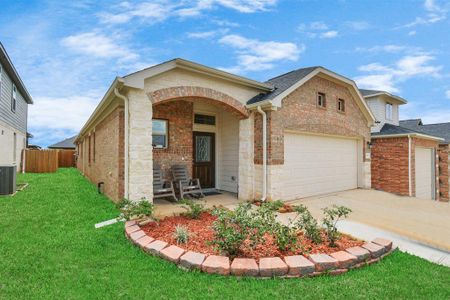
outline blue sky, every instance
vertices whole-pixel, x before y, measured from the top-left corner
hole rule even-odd
[[[44,146],[77,133],[94,109],[114,78],[175,57],[180,57],[263,81],[280,74],[301,67],[321,65],[357,81],[360,87],[388,90],[405,98],[410,102],[401,108],[401,118],[421,118],[428,123],[450,121],[450,1],[370,1],[208,0],[101,1],[97,0],[61,1],[0,1],[0,38],[35,101],[30,108],[29,130],[35,137],[31,142]]]

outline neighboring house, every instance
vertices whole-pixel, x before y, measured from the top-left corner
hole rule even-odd
[[[68,138],[62,141],[56,143],[47,147],[50,149],[54,149],[67,150],[75,150],[76,146],[74,143],[75,140],[77,136],[75,134],[75,136]]]
[[[375,119],[363,97],[353,81],[322,67],[314,67],[296,70],[263,82],[256,81],[181,59],[175,59],[116,79],[76,138],[78,156],[77,167],[95,184],[103,181],[105,194],[114,200],[125,198],[133,200],[147,199],[152,201],[152,166],[160,166],[169,179],[171,164],[185,164],[193,177],[199,177],[204,188],[214,188],[234,193],[241,199],[269,198],[285,200],[357,188],[370,188],[370,129]]]
[[[0,42],[0,165],[17,165],[17,171],[20,171],[21,157],[22,150],[26,148],[27,142],[27,125],[28,105],[33,103],[32,99],[27,90],[2,44]]]
[[[376,118],[376,126],[372,127],[371,161],[372,188],[402,195],[445,201],[449,201],[448,178],[448,144],[450,140],[449,132],[443,133],[444,128],[436,129],[430,125],[429,130],[422,130],[418,123],[413,120],[404,122],[399,120],[399,105],[406,104],[406,100],[386,92],[381,91],[361,90]]]

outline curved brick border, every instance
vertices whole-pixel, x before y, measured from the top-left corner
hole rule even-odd
[[[245,105],[228,95],[218,91],[208,88],[199,87],[193,86],[179,86],[177,87],[173,87],[161,89],[154,91],[150,92],[147,94],[153,104],[155,104],[180,98],[192,98],[194,97],[201,98],[207,101],[218,101],[226,107],[230,107],[232,111],[236,113],[241,118],[248,118],[249,113]]]
[[[283,259],[279,257],[273,257],[261,258],[258,265],[255,259],[245,258],[236,258],[233,260],[226,256],[208,255],[187,250],[175,245],[170,245],[166,242],[155,239],[145,234],[136,223],[135,221],[127,221],[125,224],[125,234],[128,239],[145,251],[151,254],[172,262],[185,269],[197,269],[207,273],[213,274],[258,277],[262,278],[277,277],[295,277],[318,276],[324,274],[338,275],[346,272],[350,269],[359,268],[377,262],[388,254],[392,253],[394,249],[391,241],[381,238],[377,238],[371,242],[366,243],[359,247],[353,247],[349,248],[344,251],[339,251],[329,254],[311,254],[308,258],[301,255],[287,256]]]

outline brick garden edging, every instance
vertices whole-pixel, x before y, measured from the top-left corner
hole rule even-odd
[[[360,247],[353,247],[349,248],[344,251],[339,251],[329,254],[311,254],[308,258],[301,255],[287,256],[283,259],[279,257],[269,257],[260,259],[259,264],[255,259],[249,258],[236,258],[232,260],[227,256],[209,255],[186,250],[176,245],[171,245],[166,242],[155,239],[145,234],[136,223],[135,221],[127,221],[125,224],[125,233],[126,237],[139,247],[148,253],[162,258],[176,264],[181,268],[190,270],[195,269],[212,274],[259,277],[259,278],[280,277],[295,277],[318,276],[324,274],[338,275],[346,272],[350,269],[359,268],[377,262],[394,251],[394,249],[391,241],[381,238],[377,238],[370,242],[364,244]]]

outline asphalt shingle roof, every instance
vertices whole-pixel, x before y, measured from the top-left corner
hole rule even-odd
[[[420,119],[414,120],[404,120],[399,122],[401,126],[421,133],[439,137],[445,139],[445,143],[450,143],[450,122],[444,123],[432,124],[428,124],[424,125]]]
[[[247,104],[252,104],[266,100],[271,100],[281,94],[297,82],[305,77],[319,67],[315,66],[316,67],[311,67],[298,69],[270,79],[264,83],[272,84],[274,86],[274,90],[269,93],[265,94],[260,94],[254,97],[247,102]]]
[[[381,129],[380,132],[378,132],[372,133],[372,136],[385,135],[405,134],[419,133],[420,132],[403,127],[390,124],[386,123]]]
[[[64,149],[75,149],[76,147],[74,143],[74,139],[75,140],[77,136],[74,136],[49,146],[47,147],[51,149],[53,148]]]
[[[376,94],[385,93],[385,91],[376,90],[360,89],[359,90],[364,97]]]

